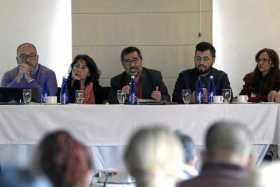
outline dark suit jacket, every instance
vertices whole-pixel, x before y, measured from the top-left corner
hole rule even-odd
[[[170,96],[169,96],[167,88],[162,79],[162,76],[160,72],[156,70],[148,69],[143,67],[141,74],[141,81],[142,93],[143,99],[151,99],[151,94],[154,89],[155,91],[155,87],[159,85],[159,89],[161,92],[162,101],[170,101]],[[122,73],[116,76],[111,79],[111,89],[110,93],[109,98],[110,103],[114,104],[118,103],[116,94],[117,90],[121,90],[123,86],[128,85],[129,85],[130,80],[130,76],[125,72]]]
[[[248,172],[244,169],[237,165],[228,164],[224,163],[208,163],[203,165],[201,172],[198,176],[187,181],[184,181],[178,184],[178,187],[243,187],[244,183],[244,181],[248,176]]]
[[[187,70],[181,72],[179,75],[175,85],[175,88],[173,94],[172,101],[175,102],[179,103],[183,103],[182,99],[181,94],[182,89],[191,89],[193,92],[195,89],[195,83],[200,75],[197,69],[195,68]],[[226,89],[231,88],[230,85],[230,83],[227,75],[225,72],[218,70],[214,68],[210,68],[209,72],[205,78],[208,80],[209,76],[212,75],[214,76],[214,79],[216,91],[216,95],[222,95],[222,89]]]

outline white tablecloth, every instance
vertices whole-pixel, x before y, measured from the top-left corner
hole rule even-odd
[[[159,124],[163,124],[174,130],[178,129],[192,137],[197,145],[203,145],[203,139],[205,131],[211,123],[219,119],[228,119],[237,120],[244,123],[252,132],[254,139],[254,144],[279,144],[280,104],[238,104],[184,105],[138,105],[134,106],[130,105],[76,105],[21,105],[17,106],[9,105],[0,105],[0,162],[23,160],[29,160],[34,147],[46,132],[58,129],[67,129],[76,137],[88,146],[91,146],[96,158],[99,153],[95,150],[101,147],[107,157],[112,157],[112,152],[120,152],[131,134],[134,130],[144,125]],[[116,163],[121,161],[121,156],[113,156],[117,159]]]

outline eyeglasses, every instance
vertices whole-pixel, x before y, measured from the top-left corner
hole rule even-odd
[[[195,56],[194,59],[195,62],[202,62],[200,61],[206,62],[210,60],[211,59],[207,56],[202,57],[200,56]]]
[[[33,59],[32,60],[36,58],[37,56],[37,54],[33,54],[29,55],[25,54],[21,54],[17,57],[22,61],[25,61],[29,59]]]
[[[83,70],[88,68],[86,65],[82,65],[78,63],[77,63],[73,65],[73,69],[83,69]]]
[[[271,59],[264,58],[260,58],[256,60],[256,63],[265,62],[269,62],[270,60]]]
[[[135,64],[139,62],[140,62],[140,58],[134,58],[132,59],[124,59],[123,63],[124,62],[126,64],[130,64],[135,63]]]

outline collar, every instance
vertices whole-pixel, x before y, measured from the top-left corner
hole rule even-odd
[[[249,173],[248,172],[245,168],[244,168],[238,165],[230,163],[220,162],[208,162],[204,164],[203,164],[201,172],[202,173],[205,175],[219,175],[226,176],[224,175],[233,176],[243,176]]]

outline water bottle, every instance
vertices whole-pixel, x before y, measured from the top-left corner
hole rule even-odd
[[[202,101],[203,97],[202,99],[203,91],[201,85],[201,81],[199,76],[195,84],[195,100],[197,104],[201,104],[202,102]]]
[[[40,101],[41,99],[41,104],[46,103],[47,96],[49,95],[48,86],[47,85],[47,81],[45,81],[43,85],[43,87],[41,93],[41,97]]]
[[[64,77],[63,76],[62,84],[60,92],[60,103],[63,104],[67,104],[68,102],[68,96],[67,83],[67,79]]]
[[[131,80],[129,84],[129,91],[128,100],[128,104],[137,104],[136,91],[136,89],[135,76],[131,76]]]
[[[208,103],[211,104],[213,103],[213,99],[215,94],[215,90],[216,92],[215,87],[214,76],[212,75],[210,75],[208,82]]]

